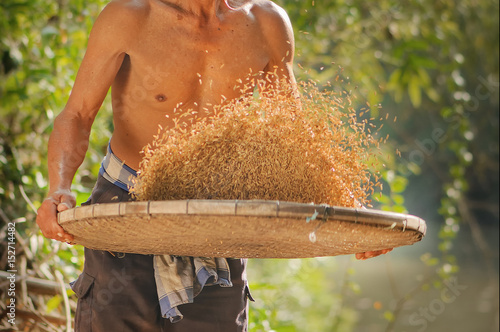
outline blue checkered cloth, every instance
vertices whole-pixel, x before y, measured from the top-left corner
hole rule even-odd
[[[154,258],[154,272],[160,306],[162,317],[167,318],[174,323],[179,321],[184,317],[177,307],[180,305],[194,302],[194,298],[201,292],[204,286],[218,285],[222,287],[232,287],[229,266],[226,258],[221,258],[183,257],[167,255],[156,255]],[[127,191],[134,186],[133,180],[137,177],[137,172],[125,164],[113,153],[109,143],[106,155],[102,162],[99,174],[115,185]]]
[[[209,286],[218,285],[222,287],[233,287],[230,277],[230,272],[227,260],[222,258],[183,257],[179,256],[163,255],[154,257],[155,278],[161,311],[164,318],[169,318],[172,323],[178,322],[184,317],[177,307],[180,305],[194,302],[194,298],[201,292],[204,286]]]
[[[133,181],[137,176],[137,172],[131,168],[122,161],[115,155],[111,149],[111,145],[108,143],[107,153],[103,160],[99,171],[99,175],[103,176],[106,180],[127,191],[134,186]]]

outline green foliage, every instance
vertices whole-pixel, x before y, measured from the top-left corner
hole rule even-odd
[[[315,258],[317,259],[273,260],[250,260],[249,264],[250,268],[249,279],[257,281],[250,284],[251,291],[257,302],[250,304],[250,331],[258,332],[267,331],[347,331],[352,330],[357,319],[357,314],[353,309],[343,306],[342,300],[344,296],[350,296],[359,292],[359,285],[350,279],[351,270],[347,270],[342,281],[335,280],[334,274],[340,270],[335,261],[327,258]]]
[[[423,196],[432,193],[439,203],[439,216],[432,215],[441,225],[437,252],[422,254],[421,263],[437,273],[419,288],[442,288],[442,282],[459,271],[457,258],[450,253],[463,222],[474,224],[479,212],[496,221],[489,211],[498,203],[498,108],[499,2],[489,0],[439,1],[424,0],[405,2],[391,0],[371,1],[351,0],[319,1],[277,0],[288,11],[295,30],[298,78],[332,82],[333,88],[354,92],[358,109],[369,107],[370,115],[385,125],[378,135],[390,138],[381,148],[380,159],[385,167],[378,169],[384,189],[373,197],[373,205],[379,209],[419,214],[428,212],[415,209],[406,197],[414,191]],[[56,280],[56,268],[70,281],[82,266],[82,249],[45,240],[35,224],[35,212],[47,191],[46,166],[47,142],[54,118],[64,107],[81,60],[92,23],[107,0],[50,1],[46,0],[3,0],[0,5],[0,244],[4,245],[6,222],[15,221],[18,235],[18,268],[38,277]],[[329,271],[339,270],[333,260],[316,259],[300,261],[252,261],[250,272],[253,294],[260,300],[251,307],[251,331],[353,331],[360,318],[344,299],[359,296],[364,291],[346,275],[341,284],[329,278]],[[74,186],[80,203],[87,199],[112,128],[109,104],[107,100],[95,124],[86,161],[75,178]],[[25,305],[37,312],[64,315],[60,297],[37,298]],[[399,311],[382,311],[380,324],[387,323],[387,331],[394,330]],[[426,178],[436,179],[429,188],[421,186]],[[5,269],[6,260],[0,254],[0,268]],[[402,298],[400,304],[411,298],[411,294]]]
[[[498,216],[487,211],[494,211],[498,195],[498,97],[499,77],[498,73],[499,37],[498,3],[489,1],[421,1],[404,2],[388,0],[374,2],[360,1],[312,1],[284,0],[279,2],[289,13],[295,29],[297,56],[297,73],[300,78],[313,77],[321,82],[330,81],[335,89],[355,90],[360,110],[368,105],[373,118],[381,117],[384,127],[379,133],[382,138],[389,133],[390,139],[381,149],[380,157],[385,167],[378,170],[382,177],[383,190],[373,196],[373,205],[378,209],[428,216],[431,222],[440,221],[438,256],[430,252],[422,256],[422,262],[437,272],[430,280],[446,280],[459,271],[457,260],[451,253],[461,223],[469,223],[477,227],[476,207],[479,199],[485,211],[477,211],[498,223]],[[404,198],[412,191],[423,197],[431,193],[440,201],[439,216],[415,208]],[[393,330],[401,307],[396,307],[394,312],[386,311],[383,316],[388,322],[387,331]],[[425,177],[438,179],[429,187],[422,187],[420,183]],[[398,306],[408,300],[410,296],[401,300]],[[434,283],[434,287],[442,287],[442,283]]]
[[[67,99],[86,46],[87,37],[93,22],[106,1],[63,1],[33,0],[21,1],[9,0],[0,2],[0,200],[0,250],[4,251],[6,224],[11,221],[16,222],[16,270],[25,272],[34,277],[56,280],[55,273],[57,268],[64,276],[66,281],[73,280],[77,275],[83,261],[83,248],[57,243],[44,238],[35,223],[36,211],[48,191],[47,172],[47,143],[54,118],[63,108]],[[102,156],[101,149],[110,133],[106,119],[97,122],[92,138],[92,146],[88,154],[88,161],[77,175],[75,188],[79,204],[88,197],[90,189],[85,178],[95,176],[88,171],[91,163],[97,163]],[[62,298],[56,297],[33,297],[31,301],[20,306],[41,314],[64,316]],[[7,270],[6,259],[2,252],[0,256],[0,269]],[[104,118],[110,113],[105,105]],[[18,318],[19,325],[24,320]],[[41,321],[35,324],[46,325]]]

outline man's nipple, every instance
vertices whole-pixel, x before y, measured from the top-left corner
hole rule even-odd
[[[155,96],[155,99],[159,102],[164,102],[168,99],[167,98],[164,94],[159,94]]]

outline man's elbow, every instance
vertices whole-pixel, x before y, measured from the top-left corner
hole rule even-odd
[[[62,112],[55,118],[54,123],[54,130],[60,129],[65,130],[76,130],[80,131],[89,132],[93,123],[95,116],[89,114],[85,112],[82,112],[77,109],[73,108],[67,105]]]

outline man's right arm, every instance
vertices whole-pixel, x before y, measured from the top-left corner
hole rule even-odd
[[[112,2],[105,7],[97,19],[92,29],[89,39],[86,53],[79,69],[71,94],[65,107],[55,120],[48,147],[49,189],[48,196],[43,202],[38,211],[37,223],[45,237],[71,243],[73,237],[65,232],[57,222],[57,212],[76,206],[75,198],[71,191],[71,184],[75,174],[84,159],[88,146],[91,127],[97,113],[121,65],[128,48],[133,41],[133,37],[140,27],[140,21],[145,12],[144,7],[139,1],[125,1],[120,0]]]

